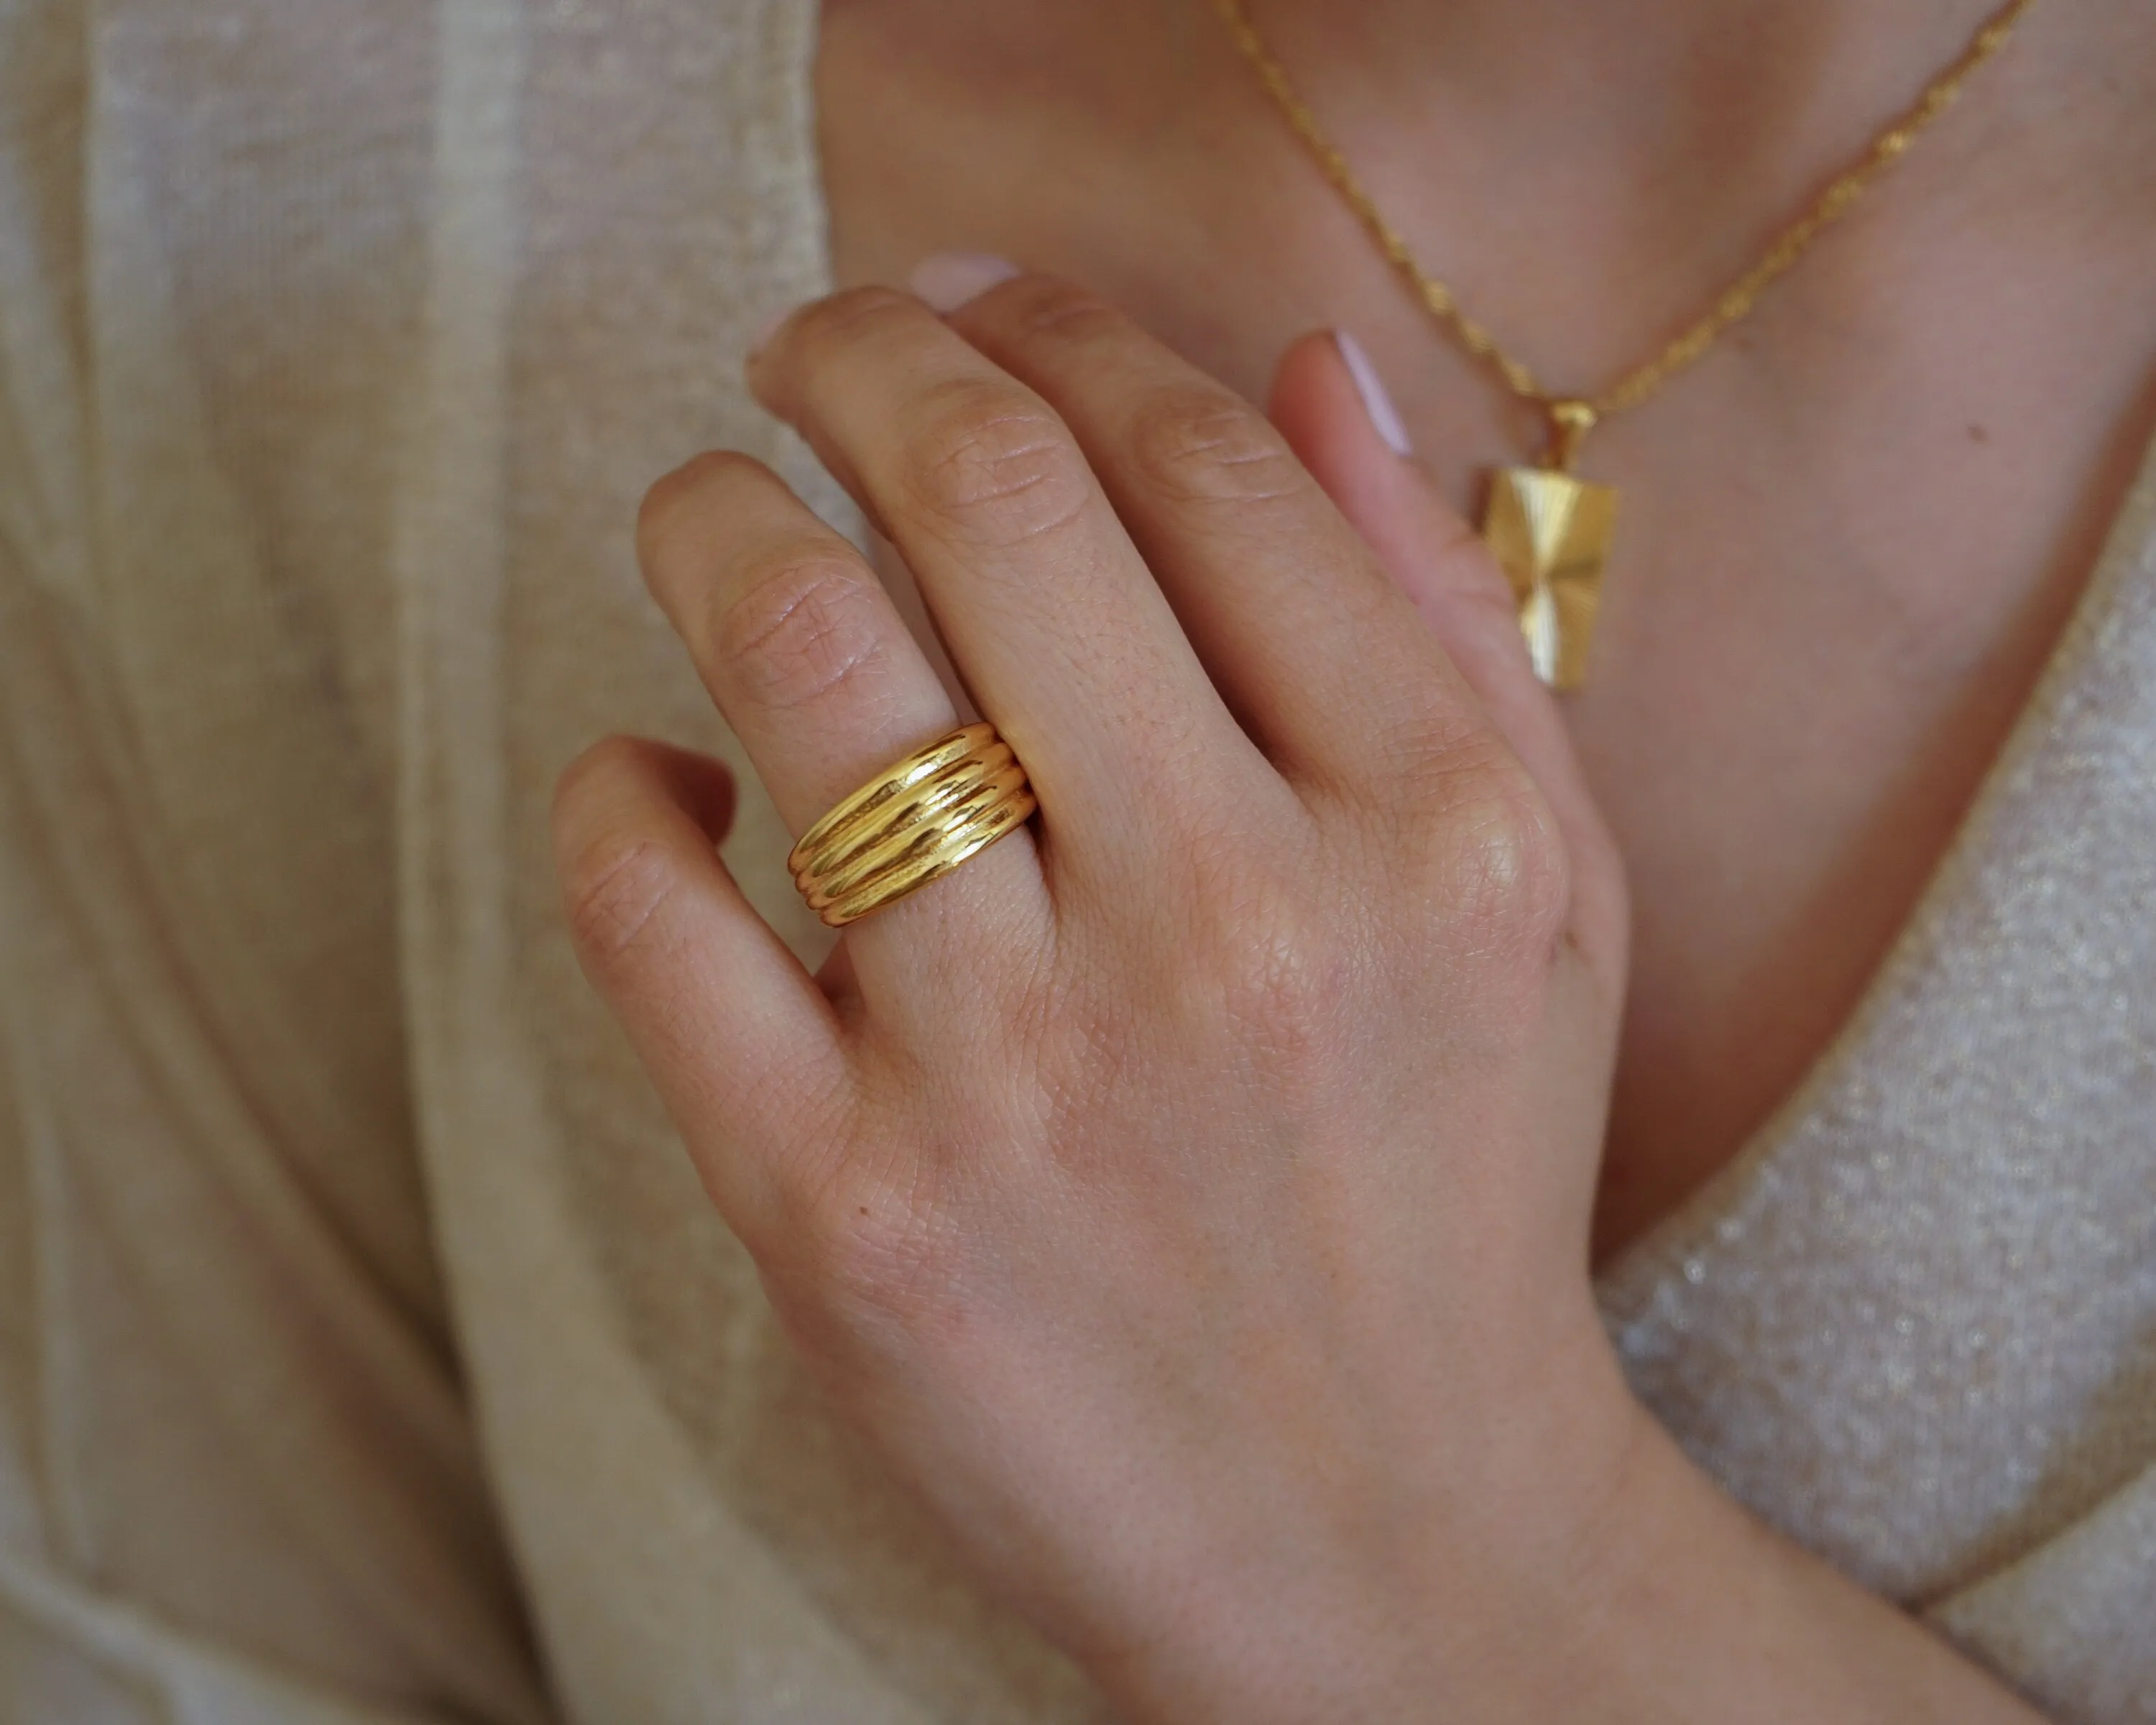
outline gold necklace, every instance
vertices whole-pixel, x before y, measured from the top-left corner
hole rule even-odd
[[[1918,98],[1774,239],[1763,255],[1658,352],[1594,394],[1554,395],[1460,306],[1451,288],[1424,270],[1355,175],[1252,25],[1243,0],[1213,0],[1247,61],[1326,176],[1430,314],[1471,354],[1487,363],[1513,395],[1539,408],[1549,424],[1549,442],[1539,466],[1502,468],[1493,475],[1481,530],[1510,579],[1537,675],[1557,690],[1575,689],[1583,680],[1614,521],[1616,488],[1578,479],[1572,471],[1584,439],[1602,421],[1648,400],[1751,311],[1758,299],[1954,101],[1966,80],[2002,48],[2035,0],[2007,0]]]

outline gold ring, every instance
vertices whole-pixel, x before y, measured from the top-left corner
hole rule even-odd
[[[798,889],[826,925],[841,927],[936,880],[1023,824],[1038,807],[1023,767],[989,723],[976,722],[951,732],[894,762],[832,808],[801,836],[787,859]]]

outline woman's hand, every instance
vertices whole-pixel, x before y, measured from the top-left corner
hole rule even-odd
[[[808,976],[748,907],[716,857],[731,793],[716,764],[645,742],[601,744],[564,778],[557,830],[579,952],[650,1068],[717,1206],[755,1256],[776,1311],[824,1384],[990,1578],[1141,1718],[1573,1717],[1607,1658],[1609,1592],[1637,1561],[1634,1504],[1669,1501],[1667,1447],[1627,1396],[1591,1308],[1585,1240],[1625,962],[1620,872],[1520,643],[1502,578],[1471,536],[1378,442],[1328,341],[1296,350],[1276,413],[1300,444],[1097,301],[1052,280],[1019,277],[941,318],[910,295],[860,290],[797,312],[752,362],[758,396],[805,436],[911,567],[967,686],[1030,771],[1039,823],[847,932],[820,978]],[[709,454],[657,484],[639,523],[644,572],[793,830],[957,716],[869,566],[757,462]]]

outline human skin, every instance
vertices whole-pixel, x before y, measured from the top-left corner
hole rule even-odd
[[[1589,686],[1564,704],[1584,774],[1628,863],[1633,956],[1598,1204],[1596,1257],[1604,1259],[1683,1200],[1785,1100],[1845,1023],[1954,832],[2056,640],[2156,421],[2156,33],[2147,8],[2038,3],[2010,45],[1910,153],[1697,368],[1589,440],[1583,469],[1624,494]],[[1424,472],[1470,517],[1490,467],[1534,454],[1540,432],[1414,303],[1289,136],[1203,0],[827,0],[819,67],[823,163],[839,279],[897,284],[930,251],[993,251],[1083,282],[1255,402],[1295,337],[1326,325],[1353,331],[1393,390]],[[1594,388],[1642,357],[1757,256],[1771,233],[1964,44],[1991,0],[1250,0],[1251,10],[1397,224],[1482,321],[1557,387]]]
[[[850,488],[916,576],[968,688],[1029,765],[1040,819],[931,887],[857,925],[812,978],[747,905],[717,855],[732,790],[717,763],[650,742],[603,743],[562,780],[557,848],[578,952],[646,1062],[716,1206],[755,1258],[778,1318],[839,1408],[939,1517],[980,1572],[1141,1721],[2028,1720],[2015,1697],[1905,1616],[1767,1532],[1692,1467],[1627,1392],[1589,1296],[1588,1235],[1625,983],[1627,914],[1622,870],[1553,704],[1529,671],[1498,572],[1423,475],[1380,442],[1328,337],[1290,352],[1267,419],[1097,299],[1050,277],[1021,275],[940,316],[906,293],[857,289],[796,312],[752,360],[751,383]],[[757,462],[718,451],[660,480],[638,524],[646,578],[794,831],[883,763],[952,721],[950,698],[870,566]]]

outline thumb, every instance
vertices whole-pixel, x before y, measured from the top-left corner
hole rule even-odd
[[[1380,380],[1358,345],[1344,332],[1318,331],[1292,343],[1276,374],[1269,415],[1296,453],[1416,606],[1548,800],[1587,889],[1600,875],[1621,902],[1614,848],[1587,788],[1557,700],[1534,675],[1508,580],[1476,531],[1440,494],[1412,459],[1407,434]]]

